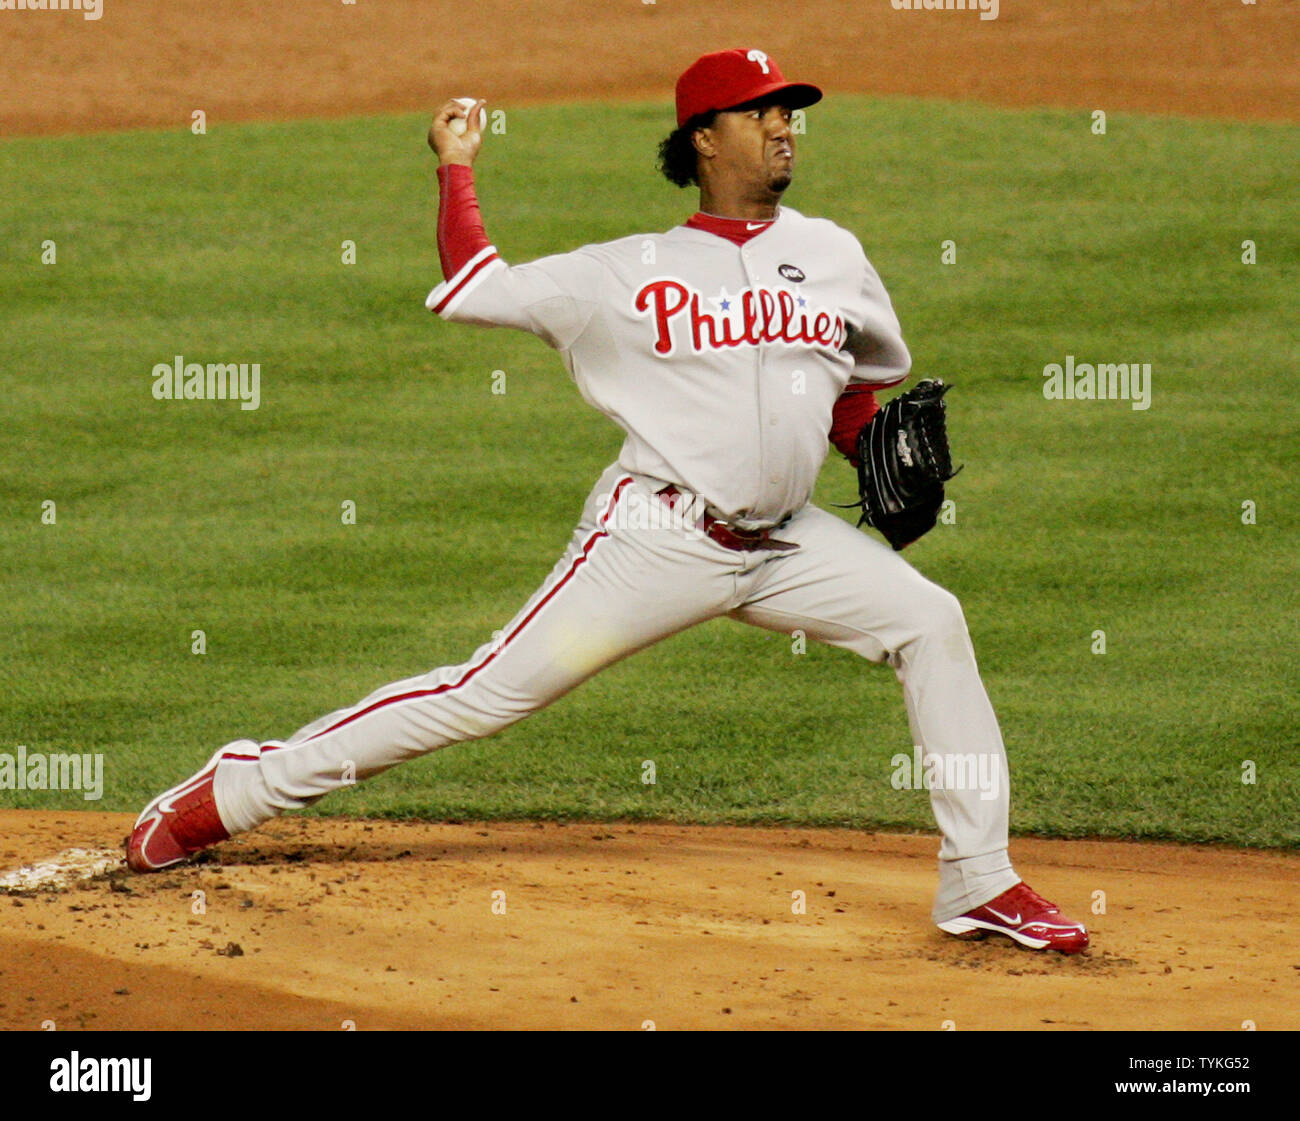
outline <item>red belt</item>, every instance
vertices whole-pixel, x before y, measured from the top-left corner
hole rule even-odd
[[[724,547],[739,551],[753,551],[767,549],[778,551],[787,551],[797,549],[796,543],[776,539],[771,536],[773,529],[747,530],[735,528],[705,511],[701,521],[705,535]],[[656,493],[672,508],[682,492],[674,485],[670,485]]]

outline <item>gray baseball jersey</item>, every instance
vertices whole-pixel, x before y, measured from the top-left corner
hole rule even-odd
[[[768,228],[740,247],[711,233],[682,225],[664,234],[632,236],[508,268],[489,246],[429,295],[426,305],[448,320],[531,330],[559,350],[583,397],[628,433],[618,461],[625,470],[676,483],[704,498],[715,513],[744,527],[774,525],[807,503],[827,452],[832,406],[850,379],[878,386],[896,385],[906,375],[911,361],[887,292],[854,235],[835,224],[783,207]]]

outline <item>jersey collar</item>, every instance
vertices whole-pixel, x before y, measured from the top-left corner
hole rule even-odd
[[[714,215],[699,211],[684,223],[687,228],[698,229],[723,238],[737,245],[741,245],[769,229],[777,219],[765,220],[757,222]]]

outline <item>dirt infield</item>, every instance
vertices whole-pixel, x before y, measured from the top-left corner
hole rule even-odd
[[[606,825],[454,825],[290,819],[226,844],[207,862],[150,878],[112,872],[75,887],[0,895],[0,1028],[123,1028],[528,1028],[942,1028],[1241,1029],[1300,1028],[1300,959],[1290,925],[1300,903],[1300,855],[1122,843],[1015,841],[1011,852],[1025,878],[1092,926],[1095,947],[1077,958],[1027,953],[1002,942],[960,944],[929,925],[937,838],[851,832]],[[1295,0],[1250,5],[1159,0],[1004,0],[996,21],[968,12],[896,12],[886,0],[837,0],[808,4],[583,0],[566,6],[478,0],[463,34],[446,16],[464,6],[418,0],[352,4],[105,0],[102,20],[48,12],[0,12],[0,64],[12,92],[0,101],[0,135],[86,132],[134,127],[187,127],[195,108],[219,122],[429,109],[447,94],[476,93],[499,105],[574,99],[660,99],[668,109],[672,76],[701,50],[760,41],[788,70],[829,90],[1294,121],[1300,105]],[[117,847],[132,821],[125,815],[0,811],[0,872],[79,846]],[[792,913],[793,891],[806,892],[807,914]],[[1095,892],[1105,892],[1105,914],[1090,914]]]
[[[767,0],[721,3],[716,0],[574,0],[563,5],[512,0],[477,0],[470,6],[424,0],[347,4],[249,0],[105,0],[102,19],[87,22],[76,12],[0,12],[0,69],[20,96],[0,97],[0,134],[64,132],[151,126],[188,127],[193,110],[204,109],[210,122],[429,110],[448,95],[472,93],[500,105],[576,99],[671,99],[672,77],[703,50],[760,42],[786,69],[837,92],[932,95],[1018,106],[1035,104],[1296,121],[1300,106],[1300,75],[1293,64],[1300,45],[1298,0],[1269,0],[1251,6],[1228,0],[1001,0],[996,20],[981,20],[977,11],[895,11],[888,0],[821,0],[795,5]],[[472,12],[460,27],[448,15]]]
[[[462,1028],[736,1028],[942,1029],[1157,1029],[1300,1028],[1300,968],[1290,924],[1300,904],[1300,856],[1120,843],[1016,841],[1012,850],[1024,875],[1091,923],[1095,945],[1079,957],[1035,954],[1000,940],[969,944],[945,937],[928,923],[937,838],[824,830],[776,830],[613,825],[369,823],[287,818],[219,847],[205,863],[148,877],[115,872],[69,889],[0,897],[0,1028],[171,1028]],[[0,860],[6,868],[52,855],[69,844],[112,847],[132,824],[123,814],[0,812]],[[1089,914],[1096,891],[1105,892],[1105,915]],[[795,891],[805,892],[806,914],[794,914]]]

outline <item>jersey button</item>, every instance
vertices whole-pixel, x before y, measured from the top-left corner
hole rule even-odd
[[[779,414],[772,414],[769,419],[770,425],[775,426],[779,423]]]

